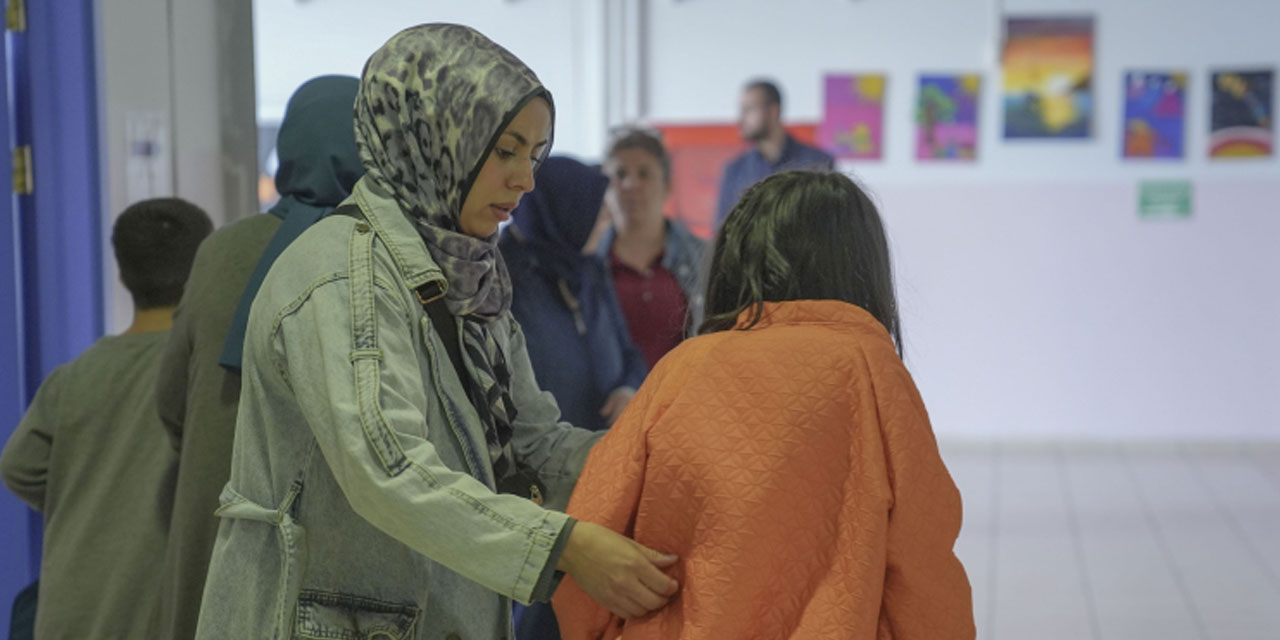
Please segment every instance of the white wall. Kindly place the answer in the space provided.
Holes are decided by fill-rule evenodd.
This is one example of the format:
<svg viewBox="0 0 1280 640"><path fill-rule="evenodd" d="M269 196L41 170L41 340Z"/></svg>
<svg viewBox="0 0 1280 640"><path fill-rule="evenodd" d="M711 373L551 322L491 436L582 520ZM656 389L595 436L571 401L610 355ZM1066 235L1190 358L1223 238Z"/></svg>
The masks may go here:
<svg viewBox="0 0 1280 640"><path fill-rule="evenodd" d="M259 117L278 118L292 89L315 74L358 73L365 58L396 30L421 21L453 20L477 27L527 61L558 97L557 150L596 158L608 127L626 112L660 123L733 121L740 84L753 75L774 75L785 88L789 119L814 122L821 118L821 77L826 72L876 71L890 74L885 161L847 166L876 193L895 245L909 359L941 436L957 438L1280 438L1280 161L1209 162L1206 158L1208 71L1218 65L1280 65L1280 4L1272 0L675 0L475 0L466 3L389 0L372 5L348 1L256 1ZM998 61L1001 3L1007 12L1091 12L1096 16L1095 135L1090 141L1003 143ZM912 102L919 72L980 70L984 75L979 161L971 165L918 165L913 158ZM1129 68L1189 69L1187 160L1180 162L1125 162L1120 159L1121 74ZM1195 182L1195 215L1185 223L1142 223L1136 217L1137 181L1149 178L1188 178ZM619 32L642 37L639 59L628 58ZM617 60L608 55L622 55L624 71L643 76L619 83ZM614 108L621 93L629 108Z"/></svg>
<svg viewBox="0 0 1280 640"><path fill-rule="evenodd" d="M453 22L472 26L508 49L533 68L555 97L557 109L556 152L597 156L603 143L604 100L601 89L604 7L597 0L469 0L465 2L434 0L380 0L376 3L340 1L255 0L254 5L259 121L278 122L293 91L308 79L321 75L339 73L358 77L368 56L403 28L426 22Z"/></svg>
<svg viewBox="0 0 1280 640"><path fill-rule="evenodd" d="M217 225L256 213L256 128L253 115L252 23L248 0L99 0L96 6L100 119L103 174L103 268L105 328L109 334L125 330L132 320L132 299L119 281L109 239L114 219L130 204L141 199L176 195L203 207ZM157 153L148 163L130 152L134 144L143 138L156 144ZM129 137L130 130L152 131L146 135Z"/></svg>
<svg viewBox="0 0 1280 640"><path fill-rule="evenodd" d="M1280 41L1274 30L1280 22L1280 3L1273 0L1003 0L1009 13L1092 13L1095 17L1095 135L1091 140L1048 143L1021 141L1003 143L999 63L1001 21L994 9L997 0L800 0L741 3L735 0L657 1L651 2L650 119L657 121L723 121L734 117L739 86L759 74L778 78L786 95L786 118L817 123L822 117L822 76L830 72L883 72L889 74L885 161L857 165L858 173L873 184L935 182L1104 179L1187 175L1189 170L1198 178L1275 177L1280 166L1276 161L1210 162L1204 157L1208 128L1208 69L1221 65L1280 66ZM1190 158L1184 163L1124 162L1119 159L1122 75L1127 69L1189 69L1187 146ZM917 77L921 72L982 72L983 96L980 111L980 162L971 166L915 163L913 112ZM689 59L706 59L707 65L689 65Z"/></svg>
<svg viewBox="0 0 1280 640"><path fill-rule="evenodd" d="M954 437L1137 439L1174 437L1182 439L1280 438L1280 297L1275 280L1280 271L1279 183L1221 181L1196 183L1196 218L1188 223L1142 223L1135 217L1136 190L1132 182L1030 182L1021 184L892 186L878 193L894 245L909 365L916 377L940 435Z"/></svg>
<svg viewBox="0 0 1280 640"><path fill-rule="evenodd" d="M1087 142L1001 142L998 48L1000 21L991 0L801 0L743 3L732 0L651 2L648 116L658 122L730 120L740 84L752 75L774 75L784 87L789 118L810 121L821 119L821 77L827 71L888 72L886 160L847 166L877 194L895 246L909 360L941 436L965 438L1280 438L1280 166L1276 160L1211 162L1206 159L1209 69L1218 65L1280 65L1280 4L1271 0L1006 0L1007 12L1089 11L1096 16L1095 137ZM1175 67L1190 70L1186 162L1125 162L1120 159L1121 76L1126 69ZM915 163L912 113L916 76L927 71L982 71L984 76L979 162L970 166ZM1137 180L1166 177L1195 181L1195 218L1183 223L1142 223L1136 218Z"/></svg>
<svg viewBox="0 0 1280 640"><path fill-rule="evenodd" d="M121 283L109 240L113 223L118 215L129 203L127 121L144 113L150 114L157 131L171 139L171 84L168 37L130 37L129 33L168 34L167 0L129 0L128 4L100 2L96 14L99 20L98 26L100 114L103 163L103 255L104 326L107 333L115 333L127 328L132 319L132 301ZM157 188L167 194L172 194L172 180L164 173Z"/></svg>

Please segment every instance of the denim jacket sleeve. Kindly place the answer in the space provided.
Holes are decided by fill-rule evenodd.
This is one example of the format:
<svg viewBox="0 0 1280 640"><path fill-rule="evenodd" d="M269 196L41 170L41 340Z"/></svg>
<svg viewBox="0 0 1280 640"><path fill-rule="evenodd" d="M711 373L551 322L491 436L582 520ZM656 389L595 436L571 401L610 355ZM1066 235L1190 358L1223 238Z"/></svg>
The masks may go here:
<svg viewBox="0 0 1280 640"><path fill-rule="evenodd" d="M423 377L413 323L427 321L407 307L405 299L369 261L363 267L374 271L375 287L352 287L342 273L319 280L278 313L270 335L272 356L278 371L290 385L327 464L353 509L374 526L438 563L498 593L528 603L568 517L515 496L497 494L471 475L447 467L431 439L447 437L450 427L427 423L429 403L439 401ZM574 440L572 432L547 425L540 433L545 464L563 464L566 474L580 453L556 456L548 450L559 442ZM359 268L353 249L352 271Z"/></svg>
<svg viewBox="0 0 1280 640"><path fill-rule="evenodd" d="M537 383L527 350L523 332L516 320L508 315L510 324L507 350L512 376L511 393L517 412L512 444L517 457L536 470L547 487L548 492L544 506L561 511L565 508L591 448L604 434L574 427L560 420L560 410L552 394L541 389Z"/></svg>

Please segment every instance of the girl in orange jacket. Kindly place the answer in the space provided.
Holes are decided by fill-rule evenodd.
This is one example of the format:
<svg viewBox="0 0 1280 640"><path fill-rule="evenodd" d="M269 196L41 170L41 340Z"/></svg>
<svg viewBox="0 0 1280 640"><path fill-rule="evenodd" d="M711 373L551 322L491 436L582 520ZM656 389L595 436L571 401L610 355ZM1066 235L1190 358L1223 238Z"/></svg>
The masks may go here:
<svg viewBox="0 0 1280 640"><path fill-rule="evenodd" d="M940 457L922 400L900 357L901 338L887 243L876 207L850 179L836 173L786 172L770 177L747 191L729 216L714 247L702 335L679 346L657 365L622 418L591 454L568 509L572 517L611 528L648 547L679 555L680 561L670 572L682 589L669 606L653 614L623 620L595 603L568 577L553 600L565 639L801 639L958 640L975 638L969 582L952 549L961 524L961 498Z"/></svg>

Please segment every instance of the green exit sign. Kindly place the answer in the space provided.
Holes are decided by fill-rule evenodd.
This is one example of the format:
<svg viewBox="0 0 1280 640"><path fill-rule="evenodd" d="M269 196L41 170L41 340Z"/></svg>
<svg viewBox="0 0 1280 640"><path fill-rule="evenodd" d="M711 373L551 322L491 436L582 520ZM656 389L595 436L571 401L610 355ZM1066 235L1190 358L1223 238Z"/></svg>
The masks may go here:
<svg viewBox="0 0 1280 640"><path fill-rule="evenodd" d="M1140 183L1138 209L1139 216L1143 219L1189 219L1192 214L1192 183L1187 180L1166 180L1162 181L1144 181Z"/></svg>

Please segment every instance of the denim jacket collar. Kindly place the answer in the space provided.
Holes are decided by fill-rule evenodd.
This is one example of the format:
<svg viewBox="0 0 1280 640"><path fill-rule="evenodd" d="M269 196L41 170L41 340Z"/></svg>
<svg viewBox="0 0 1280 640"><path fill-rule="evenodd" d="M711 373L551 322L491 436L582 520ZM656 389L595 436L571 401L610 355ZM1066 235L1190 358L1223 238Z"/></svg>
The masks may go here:
<svg viewBox="0 0 1280 640"><path fill-rule="evenodd" d="M412 222L401 211L394 199L379 185L365 177L358 181L347 203L354 203L360 207L373 230L386 246L402 276L410 287L415 289L431 281L446 282L443 273L430 256L424 241L414 228Z"/></svg>

